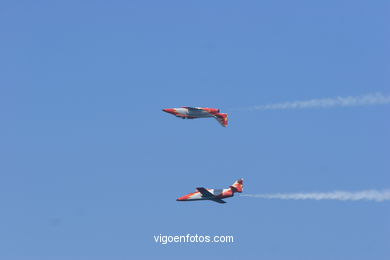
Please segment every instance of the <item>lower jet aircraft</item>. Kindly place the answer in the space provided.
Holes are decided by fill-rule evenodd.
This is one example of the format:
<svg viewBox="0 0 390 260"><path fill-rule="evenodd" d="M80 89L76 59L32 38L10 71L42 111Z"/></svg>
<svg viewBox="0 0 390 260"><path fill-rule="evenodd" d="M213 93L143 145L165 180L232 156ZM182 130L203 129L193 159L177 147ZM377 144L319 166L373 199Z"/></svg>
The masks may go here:
<svg viewBox="0 0 390 260"><path fill-rule="evenodd" d="M235 192L237 192L241 193L243 190L243 179L239 179L231 186L227 189L208 189L201 187L196 188L197 191L186 195L177 199L177 201L185 201L206 200L210 200L219 203L227 203L221 199L226 198L233 197Z"/></svg>
<svg viewBox="0 0 390 260"><path fill-rule="evenodd" d="M222 126L226 127L228 124L228 114L224 113L220 113L219 109L212 108L194 107L182 107L180 108L173 108L163 109L163 111L174 115L177 117L184 119L206 118L210 117L214 117Z"/></svg>

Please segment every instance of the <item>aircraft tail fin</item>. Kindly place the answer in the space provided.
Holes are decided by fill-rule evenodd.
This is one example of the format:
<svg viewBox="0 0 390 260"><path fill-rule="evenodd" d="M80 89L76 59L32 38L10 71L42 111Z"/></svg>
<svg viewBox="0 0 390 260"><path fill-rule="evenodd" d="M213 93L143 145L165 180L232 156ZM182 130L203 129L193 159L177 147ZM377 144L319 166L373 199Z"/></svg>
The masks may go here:
<svg viewBox="0 0 390 260"><path fill-rule="evenodd" d="M243 192L243 178L242 178L238 180L231 186L230 187L233 191L234 192L239 192L239 193Z"/></svg>
<svg viewBox="0 0 390 260"><path fill-rule="evenodd" d="M225 127L229 126L228 125L228 114L224 113L218 113L214 115L216 116L215 117L220 124Z"/></svg>

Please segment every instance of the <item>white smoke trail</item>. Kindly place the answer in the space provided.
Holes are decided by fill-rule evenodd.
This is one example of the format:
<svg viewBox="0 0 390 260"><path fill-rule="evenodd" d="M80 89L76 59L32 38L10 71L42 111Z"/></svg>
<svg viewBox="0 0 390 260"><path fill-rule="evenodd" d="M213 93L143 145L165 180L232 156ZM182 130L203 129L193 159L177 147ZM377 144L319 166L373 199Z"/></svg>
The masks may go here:
<svg viewBox="0 0 390 260"><path fill-rule="evenodd" d="M376 190L365 190L361 191L352 192L342 191L325 192L317 193L319 192L307 193L287 193L265 194L243 194L239 196L247 197L269 199L297 200L331 200L352 201L365 200L381 202L385 201L390 200L390 190L384 190L380 191Z"/></svg>
<svg viewBox="0 0 390 260"><path fill-rule="evenodd" d="M252 107L248 110L276 110L297 109L318 108L341 107L358 106L369 105L373 105L390 104L390 95L386 95L379 93L375 93L358 96L337 97L331 98L324 98L299 101L288 102L271 104Z"/></svg>

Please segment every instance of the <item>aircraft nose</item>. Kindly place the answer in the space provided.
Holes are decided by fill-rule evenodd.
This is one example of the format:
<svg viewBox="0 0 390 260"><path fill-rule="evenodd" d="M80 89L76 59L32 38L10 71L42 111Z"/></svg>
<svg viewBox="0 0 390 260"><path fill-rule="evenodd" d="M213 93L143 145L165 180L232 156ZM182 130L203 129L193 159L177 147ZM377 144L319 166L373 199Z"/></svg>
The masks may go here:
<svg viewBox="0 0 390 260"><path fill-rule="evenodd" d="M171 109L167 108L169 109L162 109L162 111L169 113L173 113L174 111L175 110Z"/></svg>
<svg viewBox="0 0 390 260"><path fill-rule="evenodd" d="M182 196L184 197L180 197L175 200L177 201L183 201L187 199L186 196Z"/></svg>

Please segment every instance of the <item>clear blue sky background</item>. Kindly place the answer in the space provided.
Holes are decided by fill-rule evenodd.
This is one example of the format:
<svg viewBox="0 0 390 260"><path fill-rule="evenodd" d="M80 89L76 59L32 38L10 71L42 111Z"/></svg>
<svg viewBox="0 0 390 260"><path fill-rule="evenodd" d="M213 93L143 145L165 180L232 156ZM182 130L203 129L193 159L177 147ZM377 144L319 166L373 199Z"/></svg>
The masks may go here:
<svg viewBox="0 0 390 260"><path fill-rule="evenodd" d="M390 142L389 105L308 110L237 112L235 108L287 101L326 97L356 95L375 92L389 93L390 43L389 1L223 1L1 1L0 6L0 209L0 258L9 260L46 259L170 259L281 259L387 260L390 256L390 206L389 202L283 201L233 197L223 205L210 202L178 203L176 198L192 191L198 186L224 188L240 177L245 177L245 192L252 193L378 189L390 188L390 171L389 149ZM162 112L162 108L185 106L216 106L230 113L230 126L222 129L215 120L180 120ZM188 234L235 235L235 244L191 244L161 245L154 242L153 235L183 235Z"/></svg>

